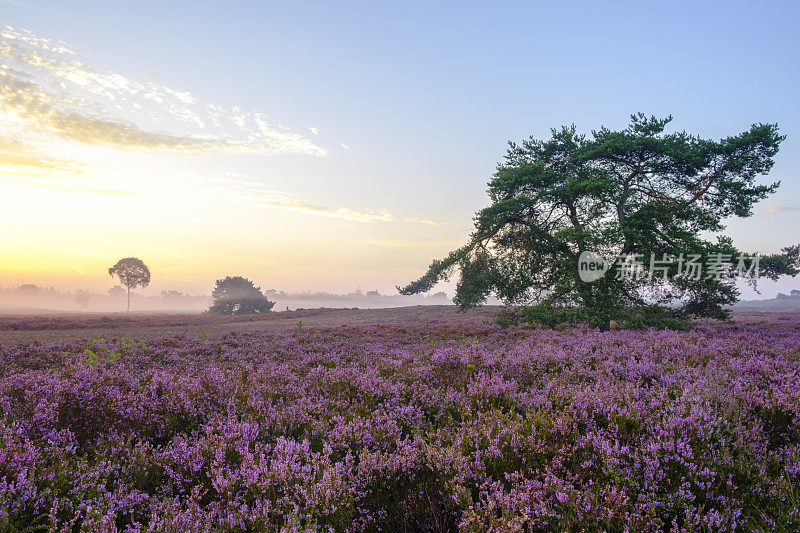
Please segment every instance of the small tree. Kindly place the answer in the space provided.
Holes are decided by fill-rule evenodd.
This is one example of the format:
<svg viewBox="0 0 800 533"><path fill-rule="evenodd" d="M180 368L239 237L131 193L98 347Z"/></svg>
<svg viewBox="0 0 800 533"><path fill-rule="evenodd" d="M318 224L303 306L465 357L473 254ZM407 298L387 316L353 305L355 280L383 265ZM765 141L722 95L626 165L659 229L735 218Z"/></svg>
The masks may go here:
<svg viewBox="0 0 800 533"><path fill-rule="evenodd" d="M213 303L207 312L211 314L227 315L238 314L252 314L269 312L275 303L268 300L261 291L260 287L256 287L252 281L241 276L229 276L225 278L217 280L212 293Z"/></svg>
<svg viewBox="0 0 800 533"><path fill-rule="evenodd" d="M75 299L76 303L77 303L82 311L88 309L89 303L91 298L91 294L87 291L81 290L80 289L76 292Z"/></svg>
<svg viewBox="0 0 800 533"><path fill-rule="evenodd" d="M108 271L110 276L117 276L123 286L127 288L127 308L126 313L130 312L130 295L131 289L138 287L144 288L148 286L151 279L150 271L143 261L137 258L131 257L121 259L112 267Z"/></svg>

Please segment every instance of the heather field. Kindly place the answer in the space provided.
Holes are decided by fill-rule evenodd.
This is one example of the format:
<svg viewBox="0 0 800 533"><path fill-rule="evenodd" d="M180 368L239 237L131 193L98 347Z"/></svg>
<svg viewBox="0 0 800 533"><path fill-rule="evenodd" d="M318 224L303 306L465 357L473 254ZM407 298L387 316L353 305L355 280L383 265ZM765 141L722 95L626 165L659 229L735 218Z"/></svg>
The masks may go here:
<svg viewBox="0 0 800 533"><path fill-rule="evenodd" d="M743 315L728 323L702 323L689 332L504 329L490 323L491 309L460 316L449 308L415 310L272 313L258 321L188 317L83 317L0 319L0 531L70 530L185 531L754 531L797 531L800 523L800 315Z"/></svg>

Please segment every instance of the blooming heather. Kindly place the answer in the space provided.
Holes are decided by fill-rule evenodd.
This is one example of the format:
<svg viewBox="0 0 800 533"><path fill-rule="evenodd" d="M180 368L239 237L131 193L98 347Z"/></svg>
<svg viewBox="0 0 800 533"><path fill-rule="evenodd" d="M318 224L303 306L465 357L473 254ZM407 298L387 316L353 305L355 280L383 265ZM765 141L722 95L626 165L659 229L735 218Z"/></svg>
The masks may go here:
<svg viewBox="0 0 800 533"><path fill-rule="evenodd" d="M140 342L125 337L0 347L0 530L249 531L531 530L536 531L735 531L800 530L800 317L788 317L768 323L703 324L688 332L600 332L588 329L552 331L428 321L405 327L383 326L299 329L282 333L236 332L194 337L176 335Z"/></svg>

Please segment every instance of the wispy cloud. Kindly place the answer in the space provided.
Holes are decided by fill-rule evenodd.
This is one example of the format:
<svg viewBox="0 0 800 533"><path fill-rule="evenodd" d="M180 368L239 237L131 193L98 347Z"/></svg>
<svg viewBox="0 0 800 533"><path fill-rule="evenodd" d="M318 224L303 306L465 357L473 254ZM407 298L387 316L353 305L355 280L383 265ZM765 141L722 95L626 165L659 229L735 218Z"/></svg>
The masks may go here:
<svg viewBox="0 0 800 533"><path fill-rule="evenodd" d="M294 211L310 215L334 218L357 222L390 222L394 220L391 213L381 209L364 211L344 207L332 208L313 204L296 195L289 193L272 189L254 181L229 176L224 179L208 179L201 185L204 190L217 196L224 196L253 206Z"/></svg>
<svg viewBox="0 0 800 533"><path fill-rule="evenodd" d="M72 248L52 247L48 247L48 250L73 255L80 255L98 258L101 259L111 259L109 255L99 252L91 250L80 249Z"/></svg>
<svg viewBox="0 0 800 533"><path fill-rule="evenodd" d="M405 218L403 222L410 223L419 223L433 226L437 226L442 224L442 222L426 217L420 217L416 218Z"/></svg>
<svg viewBox="0 0 800 533"><path fill-rule="evenodd" d="M121 188L110 187L97 182L84 174L86 169L92 166L73 160L54 157L42 153L16 140L0 137L0 184L8 184L29 187L40 187L71 192L121 196L141 195L141 193Z"/></svg>
<svg viewBox="0 0 800 533"><path fill-rule="evenodd" d="M309 130L315 135L319 135L319 129L315 127L310 127Z"/></svg>
<svg viewBox="0 0 800 533"><path fill-rule="evenodd" d="M32 5L30 3L17 0L1 0L2 3L4 3L15 6L20 7L41 13L51 15L55 14L55 12L49 9L46 9L38 6Z"/></svg>
<svg viewBox="0 0 800 533"><path fill-rule="evenodd" d="M0 220L6 220L16 222L20 222L32 224L39 224L46 223L46 220L38 218L32 217L17 216L13 215L0 214Z"/></svg>
<svg viewBox="0 0 800 533"><path fill-rule="evenodd" d="M761 206L761 211L768 214L772 214L793 213L800 212L800 206L789 205L785 204L781 204L772 200L768 200L763 202Z"/></svg>
<svg viewBox="0 0 800 533"><path fill-rule="evenodd" d="M100 187L88 182L83 183L74 181L68 182L56 179L38 178L29 176L21 177L15 177L7 174L0 165L0 183L30 187L41 187L46 189L85 194L94 194L112 196L148 196L143 192L118 188Z"/></svg>
<svg viewBox="0 0 800 533"><path fill-rule="evenodd" d="M93 166L78 161L50 156L14 139L10 139L0 136L0 184L9 184L30 187L40 187L70 192L121 196L142 195L142 193L122 188L111 187L98 183L93 179L85 175L85 171Z"/></svg>
<svg viewBox="0 0 800 533"><path fill-rule="evenodd" d="M52 135L66 140L121 149L187 153L205 155L223 153L288 153L325 156L328 152L303 135L284 126L274 124L264 113L235 107L228 109L200 101L188 92L179 91L153 82L140 82L112 72L97 72L79 60L76 51L62 43L57 43L29 32L6 27L0 34L0 117L4 122L35 133Z"/></svg>
<svg viewBox="0 0 800 533"><path fill-rule="evenodd" d="M46 173L50 175L55 172L66 173L76 175L82 175L86 165L77 161L48 156L32 148L17 140L0 136L0 167L6 172L23 172L27 174L36 173Z"/></svg>
<svg viewBox="0 0 800 533"><path fill-rule="evenodd" d="M392 248L405 248L428 247L450 247L455 246L459 243L450 241L423 241L400 239L366 239L361 243L370 246Z"/></svg>

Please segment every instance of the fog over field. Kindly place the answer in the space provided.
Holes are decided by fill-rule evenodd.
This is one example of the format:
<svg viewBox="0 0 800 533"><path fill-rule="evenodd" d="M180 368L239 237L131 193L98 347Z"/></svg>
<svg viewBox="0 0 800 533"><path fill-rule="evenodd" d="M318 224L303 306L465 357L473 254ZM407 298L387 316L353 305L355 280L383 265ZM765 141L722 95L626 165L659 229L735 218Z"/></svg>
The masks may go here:
<svg viewBox="0 0 800 533"><path fill-rule="evenodd" d="M12 288L0 288L0 315L60 314L65 313L114 313L125 311L126 292L117 285L105 293L80 290L72 291L63 291L53 288L26 284ZM275 303L272 311L322 308L361 309L372 309L427 305L454 305L450 295L443 291L422 295L381 294L378 290L363 291L359 289L346 294L337 294L325 292L287 292L271 289L263 291L267 299ZM207 310L212 301L211 295L196 295L171 290L146 294L131 293L131 310L136 313L200 313ZM800 312L800 290L791 288L785 293L779 291L773 299L749 290L755 297L742 300L733 307L740 311ZM492 297L487 300L486 305L498 305L502 302Z"/></svg>
<svg viewBox="0 0 800 533"><path fill-rule="evenodd" d="M82 313L107 313L124 312L126 307L126 291L117 285L105 293L79 290L75 291L62 291L55 288L26 284L19 287L0 289L0 314L10 315L19 314ZM357 290L347 294L336 294L321 292L289 293L272 289L263 291L268 300L275 303L272 311L278 311L315 308L354 308L367 309L427 305L452 305L451 299L444 291L427 295L404 296L397 294L392 295L380 294L377 290L367 291ZM131 293L131 311L136 313L175 312L199 313L208 309L212 299L210 295L194 295L172 290L151 294Z"/></svg>

